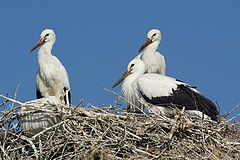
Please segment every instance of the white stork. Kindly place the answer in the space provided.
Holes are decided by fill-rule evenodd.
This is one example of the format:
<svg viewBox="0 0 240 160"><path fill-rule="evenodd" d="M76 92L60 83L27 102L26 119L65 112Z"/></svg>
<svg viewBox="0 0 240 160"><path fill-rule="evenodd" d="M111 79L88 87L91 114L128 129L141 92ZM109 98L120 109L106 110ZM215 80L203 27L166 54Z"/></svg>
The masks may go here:
<svg viewBox="0 0 240 160"><path fill-rule="evenodd" d="M55 42L56 38L54 31L50 29L46 29L40 34L40 39L30 51L31 52L33 51L40 46L41 46L38 52L38 58L39 68L36 77L36 94L38 99L41 98L45 97L54 96L58 98L63 102L68 105L71 103L70 87L68 74L67 74L66 70L57 57L53 56L51 53L52 48Z"/></svg>
<svg viewBox="0 0 240 160"><path fill-rule="evenodd" d="M165 75L166 67L165 60L163 55L156 51L157 50L161 40L161 33L160 31L156 29L153 29L149 31L147 35L147 39L143 44L141 47L138 52L141 52L144 48L144 50L142 53L135 57L135 59L140 59L145 63L146 69L146 73L155 73Z"/></svg>
<svg viewBox="0 0 240 160"><path fill-rule="evenodd" d="M212 119L216 121L218 113L216 106L208 99L202 95L193 87L188 84L173 78L159 74L149 73L144 74L145 72L145 66L144 62L140 59L134 59L129 63L126 71L113 86L113 88L123 81L122 88L123 95L126 100L131 103L127 104L130 109L137 111L134 106L136 106L142 109L144 108L144 104L150 104L150 112L152 112L168 116L172 116L177 113L172 104L173 104L180 109L184 106L187 114L196 115L201 117L203 113Z"/></svg>

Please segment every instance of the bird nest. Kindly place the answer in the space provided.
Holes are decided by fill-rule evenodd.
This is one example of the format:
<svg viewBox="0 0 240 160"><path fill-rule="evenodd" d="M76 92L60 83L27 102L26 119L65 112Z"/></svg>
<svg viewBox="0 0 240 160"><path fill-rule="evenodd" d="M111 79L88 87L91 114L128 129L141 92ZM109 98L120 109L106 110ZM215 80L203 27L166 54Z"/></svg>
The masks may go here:
<svg viewBox="0 0 240 160"><path fill-rule="evenodd" d="M194 117L190 117L184 113L184 108L172 119L158 115L128 113L122 109L118 109L113 106L104 108L98 108L90 105L90 108L84 108L80 106L75 106L69 107L61 105L52 105L51 113L59 117L55 123L46 127L41 131L34 135L30 135L24 132L18 119L25 114L33 114L48 110L44 104L33 104L31 110L21 110L27 105L7 97L1 96L5 100L0 106L2 109L5 105L5 110L0 113L0 159L89 159L93 160L114 159L238 159L240 156L240 131L238 128L238 122L234 121L235 116L229 120L222 118L217 122L205 119L201 119ZM17 103L16 107L11 103Z"/></svg>

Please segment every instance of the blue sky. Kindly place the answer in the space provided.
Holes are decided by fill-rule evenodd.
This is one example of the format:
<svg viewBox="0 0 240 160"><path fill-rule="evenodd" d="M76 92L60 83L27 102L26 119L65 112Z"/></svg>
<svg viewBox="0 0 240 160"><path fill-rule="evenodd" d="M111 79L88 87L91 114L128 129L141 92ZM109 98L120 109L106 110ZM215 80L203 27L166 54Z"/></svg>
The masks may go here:
<svg viewBox="0 0 240 160"><path fill-rule="evenodd" d="M9 93L9 97L13 97L18 84L21 84L16 98L22 102L35 99L35 78L38 67L37 58L37 50L30 54L29 51L38 40L42 31L47 28L53 29L57 37L52 53L59 58L67 70L70 78L72 97L72 103L76 105L82 99L96 106L114 104L115 96L105 90L101 87L111 88L113 84L125 70L129 61L137 55L137 51L145 40L147 32L151 29L156 28L162 32L162 39L158 51L164 55L167 65L166 74L184 81L197 87L200 92L213 101L217 100L221 108L221 113L227 112L240 103L239 91L240 87L239 81L240 77L239 70L240 51L239 47L240 37L239 1L222 1L218 0L208 1L123 1L61 1L57 0L45 1L35 1L28 0L12 2L0 1L0 14L1 24L0 28L1 62L0 94ZM240 113L238 108L231 116ZM120 94L120 86L114 90Z"/></svg>

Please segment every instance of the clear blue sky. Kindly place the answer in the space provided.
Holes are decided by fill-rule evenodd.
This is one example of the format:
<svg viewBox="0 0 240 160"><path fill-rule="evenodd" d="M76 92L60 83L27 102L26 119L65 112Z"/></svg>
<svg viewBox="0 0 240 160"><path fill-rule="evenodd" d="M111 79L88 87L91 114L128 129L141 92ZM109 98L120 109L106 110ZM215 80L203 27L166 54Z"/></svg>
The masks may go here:
<svg viewBox="0 0 240 160"><path fill-rule="evenodd" d="M38 40L42 31L47 28L53 29L57 37L52 53L60 59L69 74L72 94L72 103L76 105L82 99L96 106L114 104L115 96L105 91L102 87L111 88L113 84L125 70L129 61L137 55L137 51L146 38L146 34L150 29L157 28L162 32L162 39L158 51L165 56L167 67L167 75L177 78L197 87L200 92L210 99L219 103L222 108L221 113L227 112L240 103L240 76L239 72L240 54L240 28L239 11L240 1L222 1L218 0L212 1L145 1L79 1L75 0L67 1L52 0L48 1L34 1L30 0L10 2L5 0L0 2L0 17L1 21L0 34L1 63L0 94L9 93L9 97L14 97L15 90L20 83L17 99L23 102L28 100L35 99L35 78L38 67L37 58L37 50L30 54L29 51ZM238 108L231 116L240 113ZM121 86L115 89L119 94Z"/></svg>

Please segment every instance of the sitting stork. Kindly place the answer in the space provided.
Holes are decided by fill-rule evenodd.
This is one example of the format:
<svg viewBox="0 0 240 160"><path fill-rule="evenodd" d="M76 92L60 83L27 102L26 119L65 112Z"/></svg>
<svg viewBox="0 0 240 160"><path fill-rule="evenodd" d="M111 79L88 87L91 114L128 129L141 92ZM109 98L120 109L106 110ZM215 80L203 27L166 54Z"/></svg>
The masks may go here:
<svg viewBox="0 0 240 160"><path fill-rule="evenodd" d="M146 104L150 104L149 111L171 117L176 114L176 110L172 104L174 104L177 108L182 109L184 106L187 114L188 113L191 115L196 115L201 117L203 114L203 112L206 117L210 117L213 121L217 119L218 112L216 107L213 102L208 99L202 95L193 87L188 84L173 78L159 74L149 73L144 74L145 72L145 66L144 62L140 59L133 59L129 64L126 71L113 86L113 88L123 81L122 88L123 95L127 102L128 107L133 110L137 111L135 106L142 109L144 108Z"/></svg>
<svg viewBox="0 0 240 160"><path fill-rule="evenodd" d="M144 48L144 50L142 53L135 57L135 59L141 59L145 64L146 69L146 73L155 73L165 75L166 67L165 60L163 55L156 51L157 50L161 40L161 33L160 31L156 29L153 29L148 32L146 41L145 41L141 47L138 52L141 52Z"/></svg>
<svg viewBox="0 0 240 160"><path fill-rule="evenodd" d="M39 67L36 78L36 94L38 99L41 98L49 97L50 96L54 96L58 98L63 102L68 105L71 103L70 87L68 74L67 74L66 70L57 57L53 56L51 53L52 48L55 42L56 37L54 31L50 29L46 29L41 33L40 38L40 39L30 51L31 52L33 51L40 46L41 46L38 52L38 59Z"/></svg>

